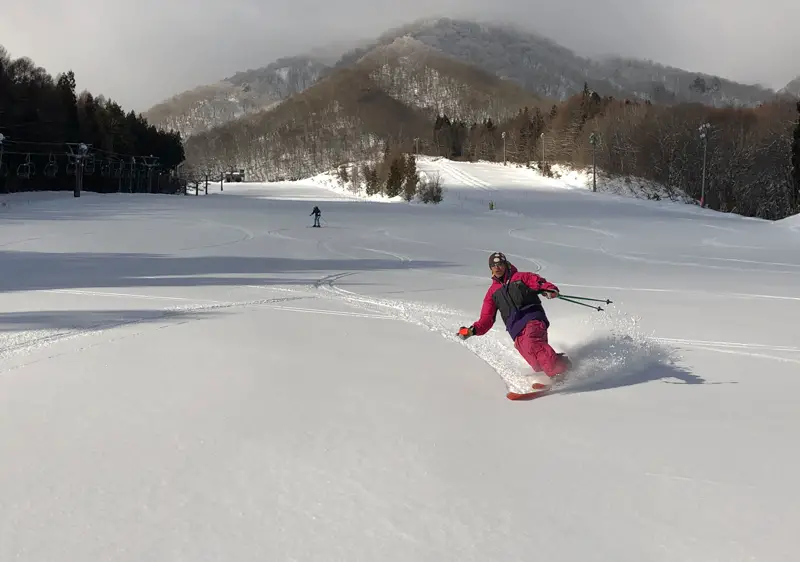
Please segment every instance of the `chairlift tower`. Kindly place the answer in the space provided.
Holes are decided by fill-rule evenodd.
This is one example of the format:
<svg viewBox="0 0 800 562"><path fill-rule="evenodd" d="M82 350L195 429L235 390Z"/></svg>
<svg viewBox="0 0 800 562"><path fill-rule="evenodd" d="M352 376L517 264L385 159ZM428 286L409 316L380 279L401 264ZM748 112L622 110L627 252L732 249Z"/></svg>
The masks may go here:
<svg viewBox="0 0 800 562"><path fill-rule="evenodd" d="M66 143L69 151L69 158L76 164L75 174L76 180L74 191L74 197L80 197L83 183L83 176L85 160L89 155L89 151L92 145L83 143Z"/></svg>
<svg viewBox="0 0 800 562"><path fill-rule="evenodd" d="M159 158L152 155L140 157L144 166L148 169L148 193L152 193L152 174L153 168L159 166Z"/></svg>

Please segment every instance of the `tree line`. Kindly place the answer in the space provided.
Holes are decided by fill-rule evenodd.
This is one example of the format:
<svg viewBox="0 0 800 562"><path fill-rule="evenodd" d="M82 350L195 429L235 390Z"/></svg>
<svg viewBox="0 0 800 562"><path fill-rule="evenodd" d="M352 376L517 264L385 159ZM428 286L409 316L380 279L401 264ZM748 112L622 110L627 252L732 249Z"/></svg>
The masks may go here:
<svg viewBox="0 0 800 562"><path fill-rule="evenodd" d="M700 202L705 162L705 206L716 210L773 220L800 212L800 102L780 99L751 108L715 108L696 103L667 106L600 96L586 87L583 92L553 106L549 112L522 110L516 117L500 122L465 123L442 116L436 119L430 137L422 145L421 152L461 160L484 160L523 163L537 162L546 173L553 162L586 167L595 160L597 166L609 175L638 177L659 183L676 195L680 192ZM598 140L595 146L589 142L593 132Z"/></svg>
<svg viewBox="0 0 800 562"><path fill-rule="evenodd" d="M126 112L115 102L85 91L77 95L74 72L69 71L53 77L27 57L12 59L0 45L0 193L37 190L73 190L79 165L83 189L100 192L130 191L135 192L176 192L180 187L180 180L172 172L185 159L182 140L177 132L159 130L133 111ZM75 158L85 151L85 158Z"/></svg>

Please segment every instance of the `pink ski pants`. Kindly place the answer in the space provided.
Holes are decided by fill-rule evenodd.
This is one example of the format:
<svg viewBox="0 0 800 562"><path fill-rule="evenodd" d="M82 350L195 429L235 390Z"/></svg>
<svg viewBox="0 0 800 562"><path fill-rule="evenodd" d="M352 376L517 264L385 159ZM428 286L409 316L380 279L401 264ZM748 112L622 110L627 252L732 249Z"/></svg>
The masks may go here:
<svg viewBox="0 0 800 562"><path fill-rule="evenodd" d="M532 319L514 341L516 349L529 364L535 372L544 372L548 377L553 377L564 372L566 365L549 344L547 330L544 322Z"/></svg>

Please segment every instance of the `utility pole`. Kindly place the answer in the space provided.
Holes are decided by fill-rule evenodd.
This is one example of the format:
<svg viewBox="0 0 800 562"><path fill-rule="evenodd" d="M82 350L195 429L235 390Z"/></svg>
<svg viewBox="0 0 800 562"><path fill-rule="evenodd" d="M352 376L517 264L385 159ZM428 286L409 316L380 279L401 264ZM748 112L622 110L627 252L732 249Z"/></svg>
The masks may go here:
<svg viewBox="0 0 800 562"><path fill-rule="evenodd" d="M154 157L153 155L148 155L150 156L140 157L143 161L144 166L146 166L148 170L148 193L152 193L152 171L154 167L158 166L158 157Z"/></svg>
<svg viewBox="0 0 800 562"><path fill-rule="evenodd" d="M708 136L707 132L710 127L710 124L706 122L699 127L700 137L703 143L703 159L701 187L701 195L700 204L701 208L705 208L705 194L706 172L706 164L707 152Z"/></svg>
<svg viewBox="0 0 800 562"><path fill-rule="evenodd" d="M70 151L69 158L73 160L76 166L75 173L75 178L74 197L76 198L80 197L83 183L83 176L85 159L88 157L89 151L92 145L88 145L84 143L67 143L68 150Z"/></svg>
<svg viewBox="0 0 800 562"><path fill-rule="evenodd" d="M592 146L592 154L593 176L593 187L592 191L596 193L596 148L599 142L599 136L594 132L590 134L589 141Z"/></svg>

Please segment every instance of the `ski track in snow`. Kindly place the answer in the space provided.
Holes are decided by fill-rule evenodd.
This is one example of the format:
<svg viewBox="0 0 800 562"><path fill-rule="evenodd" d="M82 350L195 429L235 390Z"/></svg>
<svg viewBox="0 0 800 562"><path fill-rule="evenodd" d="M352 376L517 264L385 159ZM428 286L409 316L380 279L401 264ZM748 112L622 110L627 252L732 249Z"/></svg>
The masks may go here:
<svg viewBox="0 0 800 562"><path fill-rule="evenodd" d="M60 234L54 234L50 235L30 237L6 242L0 244L0 248L9 247L30 242L36 242L52 238L56 238L60 236ZM83 232L78 235L81 236L91 236L95 234L94 232Z"/></svg>
<svg viewBox="0 0 800 562"><path fill-rule="evenodd" d="M285 240L301 242L310 242L309 240L305 240L287 235L282 233L291 229L285 228L269 230L266 235Z"/></svg>
<svg viewBox="0 0 800 562"><path fill-rule="evenodd" d="M463 342L454 333L453 324L449 318L469 317L464 311L453 310L441 305L436 305L367 296L338 287L335 282L356 272L345 272L324 277L315 283L314 287L324 292L328 297L363 310L388 313L394 319L419 326L448 340L465 344L475 354L495 370L509 389L523 390L530 387L529 379L522 374L528 367L513 347L495 334L488 334L481 338L474 338L468 342ZM407 256L393 252L363 248L363 249L391 255L405 264L409 264L413 261ZM324 244L327 249L341 255L345 255ZM481 249L470 249L484 253L490 253Z"/></svg>
<svg viewBox="0 0 800 562"><path fill-rule="evenodd" d="M439 164L442 170L456 179L456 180L464 185L471 186L487 192L495 191L488 182L479 179L457 168L449 162L445 161L441 161Z"/></svg>
<svg viewBox="0 0 800 562"><path fill-rule="evenodd" d="M531 271L538 273L546 269L547 265L541 260L515 253L505 252L507 256L524 260L534 265ZM388 238L412 244L426 245L436 247L436 244L428 242L416 240L391 234L388 230L384 229L379 232ZM458 249L473 252L480 253L484 255L488 255L497 250L485 248L462 247ZM452 274L440 272L438 274L465 276L460 274Z"/></svg>
<svg viewBox="0 0 800 562"><path fill-rule="evenodd" d="M765 351L789 353L789 354L800 355L800 347L784 346L774 346L763 344L720 341L710 341L693 339L673 338L660 337L655 340L662 342L679 346L691 347L719 353L723 353L768 359L781 362L800 364L800 357L796 358L789 358L777 355L764 353Z"/></svg>
<svg viewBox="0 0 800 562"><path fill-rule="evenodd" d="M462 342L454 333L452 318L468 316L465 312L451 309L444 306L368 296L350 291L337 286L335 282L358 273L351 271L345 271L322 277L310 285L321 296L370 313L419 326L448 340L467 345L471 351L496 370L508 387L521 389L529 386L528 378L521 374L527 366L512 347L495 334L489 334L481 338L473 338L480 341ZM259 287L268 290L274 290L292 293L308 294L310 290L288 287ZM405 264L413 263L409 257L395 252L388 252L367 248L361 249L391 255ZM355 259L355 257L332 248L326 240L318 244L335 255Z"/></svg>
<svg viewBox="0 0 800 562"><path fill-rule="evenodd" d="M15 333L9 336L0 336L0 359L20 354L26 354L63 341L99 335L117 328L158 321L205 312L242 307L252 307L302 299L307 297L287 297L236 302L212 302L208 304L194 304L197 300L174 297L163 297L94 291L62 290L51 290L45 292L79 295L91 297L113 297L136 298L150 300L174 300L189 301L193 303L150 312L145 317L131 318L123 316L115 320L98 322L79 328L55 330L30 330ZM115 341L113 338L104 341Z"/></svg>
<svg viewBox="0 0 800 562"><path fill-rule="evenodd" d="M252 231L237 225L224 224L224 223L203 218L199 220L205 224L217 228L224 228L236 230L240 233L240 236L232 240L210 244L199 245L180 248L177 252L185 252L199 250L205 250L223 247L232 245L251 240L253 240L256 236Z"/></svg>
<svg viewBox="0 0 800 562"><path fill-rule="evenodd" d="M498 373L509 388L526 388L530 385L521 373L527 365L519 358L514 349L495 335L475 338L478 342L462 342L455 334L450 318L465 317L465 313L442 306L367 296L338 287L335 282L342 277L332 277L319 284L318 288L331 298L364 310L387 313L397 320L419 326L447 340L464 344Z"/></svg>
<svg viewBox="0 0 800 562"><path fill-rule="evenodd" d="M755 266L777 266L791 268L800 268L800 264L781 262L772 262L731 258L713 257L684 254L676 256L690 258L701 261L680 261L653 257L658 254L654 252L620 252L609 250L600 242L595 246L584 246L555 241L520 233L531 229L524 228L510 229L508 234L513 238L559 247L590 252L600 252L614 259L639 262L655 265L663 265L683 267L700 267L710 269L724 270L748 273L772 273L797 275L800 271L789 271L778 269L769 269L762 267L740 267L728 265L717 265L707 262L716 261L746 264L751 264ZM611 236L611 234L603 231L596 232Z"/></svg>
<svg viewBox="0 0 800 562"><path fill-rule="evenodd" d="M591 252L596 252L602 248L598 247L589 247L576 245L562 242L558 242L538 237L525 236L519 233L530 229L525 228L519 228L515 229L508 230L508 235L513 238L530 242L534 242L538 244L543 244L570 249L581 250Z"/></svg>
<svg viewBox="0 0 800 562"><path fill-rule="evenodd" d="M601 247L600 251L613 258L617 259L657 265L664 265L682 267L699 268L731 271L743 273L751 273L760 274L769 273L791 275L799 275L800 271L789 271L777 269L769 269L761 267L752 267L752 268L710 264L703 261L681 261L661 259L648 257L650 254L644 253L638 254L613 252ZM775 263L760 262L753 260L729 260L746 263L766 265L779 265ZM799 265L793 264L779 264L795 268ZM702 257L701 260L710 260L714 258ZM719 260L728 261L724 257Z"/></svg>
<svg viewBox="0 0 800 562"><path fill-rule="evenodd" d="M259 299L245 301L197 303L197 299L99 292L95 291L76 291L59 290L47 292L55 292L93 297L119 297L152 300L178 300L192 303L150 312L147 316L131 318L123 316L115 320L98 322L82 328L54 330L28 330L15 333L9 336L0 336L0 360L19 355L28 355L35 351L66 341L101 336L105 337L94 342L36 360L52 359L65 353L78 352L128 337L137 336L140 332L118 336L106 336L114 329L138 325L146 325L141 330L156 329L163 329L184 324L197 318L200 313L240 308L256 307L277 309L301 313L332 315L369 319L396 320L392 315L373 313L364 313L291 306L279 304L292 301L315 299L314 295L310 294L300 296ZM24 362L4 370L0 373L15 370L32 363ZM169 322L164 325L157 325L158 322ZM259 286L251 286L258 288L267 288Z"/></svg>
<svg viewBox="0 0 800 562"><path fill-rule="evenodd" d="M547 226L557 230L565 228L568 229L573 229L598 234L610 238L618 239L622 236L615 232L600 228L566 224L558 223L537 221L537 226ZM591 222L596 223L596 220Z"/></svg>
<svg viewBox="0 0 800 562"><path fill-rule="evenodd" d="M747 245L733 244L722 242L716 237L712 237L710 238L705 238L701 240L701 245L717 248L722 248L740 250L762 250L765 248L762 246L753 246Z"/></svg>

